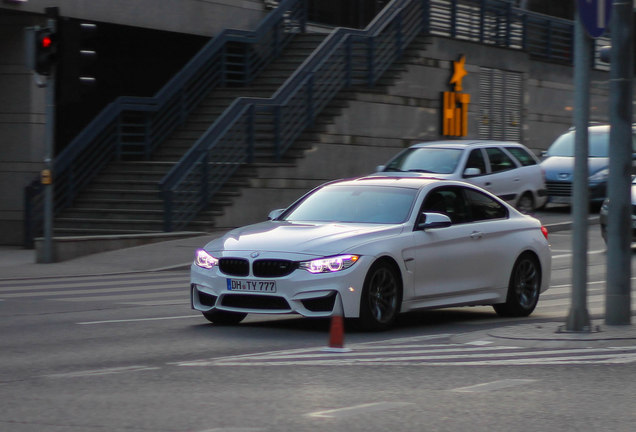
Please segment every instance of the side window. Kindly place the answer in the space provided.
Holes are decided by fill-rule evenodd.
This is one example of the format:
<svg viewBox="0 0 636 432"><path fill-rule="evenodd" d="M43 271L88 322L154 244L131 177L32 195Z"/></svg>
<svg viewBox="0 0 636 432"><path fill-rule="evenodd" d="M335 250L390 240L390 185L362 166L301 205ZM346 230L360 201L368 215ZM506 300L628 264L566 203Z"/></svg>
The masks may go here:
<svg viewBox="0 0 636 432"><path fill-rule="evenodd" d="M494 173L500 172L516 168L514 161L505 153L501 149L494 147L485 149L487 154L490 162L491 171Z"/></svg>
<svg viewBox="0 0 636 432"><path fill-rule="evenodd" d="M465 189L464 192L466 196L466 201L469 208L470 217L470 221L474 222L486 220L506 218L508 215L508 211L504 206L490 197L478 191L470 189Z"/></svg>
<svg viewBox="0 0 636 432"><path fill-rule="evenodd" d="M433 190L429 193L424 201L422 208L422 212L436 212L444 214L448 216L453 224L464 223L468 221L468 216L463 196L460 188L456 187L442 187Z"/></svg>
<svg viewBox="0 0 636 432"><path fill-rule="evenodd" d="M536 159L525 149L520 147L505 147L505 149L515 157L519 162L523 166L537 165Z"/></svg>
<svg viewBox="0 0 636 432"><path fill-rule="evenodd" d="M468 169L472 168L475 169L479 169L479 174L476 173L467 175L464 174L464 177L471 177L486 174L487 170L486 171L486 166L483 154L481 149L473 149L470 153L467 160L464 173Z"/></svg>

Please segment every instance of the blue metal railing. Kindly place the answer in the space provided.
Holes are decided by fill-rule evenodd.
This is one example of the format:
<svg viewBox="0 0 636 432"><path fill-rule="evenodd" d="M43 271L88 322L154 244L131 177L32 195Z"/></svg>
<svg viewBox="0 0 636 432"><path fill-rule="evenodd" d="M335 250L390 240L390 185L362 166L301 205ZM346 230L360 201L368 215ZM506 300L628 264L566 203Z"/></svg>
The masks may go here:
<svg viewBox="0 0 636 432"><path fill-rule="evenodd" d="M241 165L252 161L257 149L267 149L272 156L279 158L342 88L354 85L372 86L417 34L440 36L526 51L534 57L553 62L571 63L573 48L573 25L571 21L534 13L512 7L511 2L500 0L393 0L365 30L336 29L270 99L242 98L236 100L196 142L191 149L159 184L165 210L164 229L168 231L182 228L193 218ZM55 161L56 209L68 206L77 192L109 161L130 153L148 155L188 114L212 87L234 82L247 83L265 64L266 59L278 53L291 33L304 30L306 11L303 0L285 0L261 25L255 33L227 30L207 46L153 98L120 98L97 117ZM25 192L26 233L32 237L41 225L41 188L36 180ZM269 48L271 55L258 55Z"/></svg>
<svg viewBox="0 0 636 432"><path fill-rule="evenodd" d="M229 85L247 85L272 60L277 57L294 35L305 30L307 10L305 0L285 0L261 22L255 31L225 30L207 44L153 97L120 97L110 104L56 157L53 166L53 174L55 181L55 213L69 206L82 188L111 161L127 156L148 158L159 144L184 122L188 115L213 88ZM43 217L43 190L37 177L25 189L25 246L32 247L34 237L41 233Z"/></svg>

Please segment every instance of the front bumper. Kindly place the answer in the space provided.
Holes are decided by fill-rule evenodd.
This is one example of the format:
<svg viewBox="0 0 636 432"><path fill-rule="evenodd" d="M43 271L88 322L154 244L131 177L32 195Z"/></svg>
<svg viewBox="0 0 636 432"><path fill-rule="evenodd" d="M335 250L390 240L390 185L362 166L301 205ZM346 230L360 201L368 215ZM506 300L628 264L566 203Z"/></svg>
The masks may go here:
<svg viewBox="0 0 636 432"><path fill-rule="evenodd" d="M219 310L234 312L268 314L298 314L308 317L327 317L333 314L338 293L342 301L344 317L359 317L360 297L367 268L367 260L362 257L352 268L333 273L313 274L298 268L286 276L268 279L276 283L276 292L233 291L228 286L228 279L249 282L263 281L265 279L251 276L241 277L228 276L220 272L218 268L204 269L193 264L191 270L190 297L192 309L204 312Z"/></svg>

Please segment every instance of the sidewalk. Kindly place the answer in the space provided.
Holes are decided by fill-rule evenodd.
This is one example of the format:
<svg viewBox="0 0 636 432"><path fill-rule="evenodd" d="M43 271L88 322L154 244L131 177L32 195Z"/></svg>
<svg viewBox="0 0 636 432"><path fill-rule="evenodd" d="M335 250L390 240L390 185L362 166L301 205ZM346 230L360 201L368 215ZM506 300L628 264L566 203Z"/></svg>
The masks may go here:
<svg viewBox="0 0 636 432"><path fill-rule="evenodd" d="M0 246L0 280L7 279L40 278L70 276L77 276L152 271L189 268L196 249L203 246L209 241L222 235L223 230L206 235L162 242L88 255L65 261L47 264L36 263L35 250L27 250L20 247ZM539 212L536 216L547 227L549 232L554 232L570 229L571 225L569 210L556 208ZM590 224L598 223L598 215L590 215Z"/></svg>

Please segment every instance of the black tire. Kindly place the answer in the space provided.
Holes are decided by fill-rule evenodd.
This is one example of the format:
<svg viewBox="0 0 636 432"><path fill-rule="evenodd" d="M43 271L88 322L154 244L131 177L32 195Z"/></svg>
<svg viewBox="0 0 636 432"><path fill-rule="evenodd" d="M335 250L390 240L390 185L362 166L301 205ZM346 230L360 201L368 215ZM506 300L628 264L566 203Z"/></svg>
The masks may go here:
<svg viewBox="0 0 636 432"><path fill-rule="evenodd" d="M360 310L360 316L358 322L359 326L365 330L385 330L392 326L398 315L400 310L402 298L402 290L401 281L395 268L389 263L385 261L381 261L374 264L369 271L365 279L361 297Z"/></svg>
<svg viewBox="0 0 636 432"><path fill-rule="evenodd" d="M538 301L541 288L541 282L542 278L541 269L538 259L532 254L527 253L520 256L514 264L509 283L506 302L493 305L496 312L499 316L514 317L522 317L530 315L536 307Z"/></svg>
<svg viewBox="0 0 636 432"><path fill-rule="evenodd" d="M217 310L213 310L208 312L202 312L203 316L212 323L220 325L232 325L240 323L247 315L247 313L230 312Z"/></svg>
<svg viewBox="0 0 636 432"><path fill-rule="evenodd" d="M531 214L535 209L534 199L531 193L525 192L519 199L516 207L521 213L526 214Z"/></svg>

